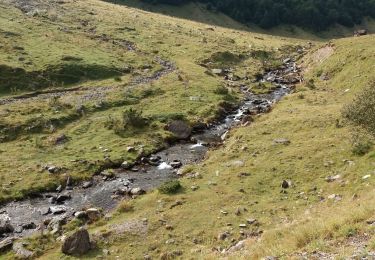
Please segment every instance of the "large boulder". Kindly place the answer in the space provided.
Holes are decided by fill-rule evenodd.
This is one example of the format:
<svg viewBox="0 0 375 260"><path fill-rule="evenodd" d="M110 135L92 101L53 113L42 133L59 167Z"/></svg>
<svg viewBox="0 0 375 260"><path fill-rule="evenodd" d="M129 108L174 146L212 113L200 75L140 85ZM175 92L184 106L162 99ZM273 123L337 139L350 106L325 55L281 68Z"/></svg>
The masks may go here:
<svg viewBox="0 0 375 260"><path fill-rule="evenodd" d="M10 220L9 216L5 215L0 215L0 235L1 235L5 233L12 233L14 231L14 227L10 224Z"/></svg>
<svg viewBox="0 0 375 260"><path fill-rule="evenodd" d="M34 253L26 248L25 249L25 245L27 245L27 243L19 242L13 244L13 250L15 254L18 259L29 259L33 257Z"/></svg>
<svg viewBox="0 0 375 260"><path fill-rule="evenodd" d="M174 136L178 139L185 139L189 138L192 132L192 128L185 122L181 120L175 120L168 124L167 129L168 131L172 132Z"/></svg>
<svg viewBox="0 0 375 260"><path fill-rule="evenodd" d="M90 250L91 246L91 244L89 234L87 230L83 228L80 228L79 230L74 233L70 236L66 238L64 242L63 241L62 249L61 249L64 254L71 255L82 255L86 253Z"/></svg>

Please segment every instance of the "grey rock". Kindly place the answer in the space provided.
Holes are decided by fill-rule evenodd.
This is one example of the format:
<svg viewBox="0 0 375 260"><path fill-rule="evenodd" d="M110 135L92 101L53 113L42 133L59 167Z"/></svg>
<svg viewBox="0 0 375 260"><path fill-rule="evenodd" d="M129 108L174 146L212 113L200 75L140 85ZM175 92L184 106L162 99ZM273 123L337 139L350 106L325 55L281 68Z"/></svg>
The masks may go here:
<svg viewBox="0 0 375 260"><path fill-rule="evenodd" d="M85 211L89 220L93 222L99 220L102 216L102 214L100 210L95 208L90 208Z"/></svg>
<svg viewBox="0 0 375 260"><path fill-rule="evenodd" d="M278 138L280 139L275 139L274 142L275 144L279 144L288 145L291 143L290 140L283 138Z"/></svg>
<svg viewBox="0 0 375 260"><path fill-rule="evenodd" d="M25 229L36 229L37 227L35 223L31 222L32 223L27 223L22 225L22 228Z"/></svg>
<svg viewBox="0 0 375 260"><path fill-rule="evenodd" d="M10 224L10 219L8 215L0 215L0 235L7 233L12 233L14 231L14 227Z"/></svg>
<svg viewBox="0 0 375 260"><path fill-rule="evenodd" d="M82 186L84 189L90 188L93 184L91 181L87 181L83 183Z"/></svg>
<svg viewBox="0 0 375 260"><path fill-rule="evenodd" d="M283 180L282 184L281 185L281 186L283 189L287 189L291 187L292 186L292 182L289 180Z"/></svg>
<svg viewBox="0 0 375 260"><path fill-rule="evenodd" d="M133 195L142 195L146 193L146 191L141 188L137 187L138 188L133 188L130 190L130 194Z"/></svg>
<svg viewBox="0 0 375 260"><path fill-rule="evenodd" d="M67 210L68 209L64 206L52 206L48 208L51 210L49 211L53 214L57 214L55 215L65 213Z"/></svg>
<svg viewBox="0 0 375 260"><path fill-rule="evenodd" d="M83 219L88 218L88 214L84 211L77 211L79 212L75 212L74 215L75 217L79 219Z"/></svg>
<svg viewBox="0 0 375 260"><path fill-rule="evenodd" d="M0 252L5 252L11 249L12 248L14 239L12 238L5 238L4 240L0 241Z"/></svg>
<svg viewBox="0 0 375 260"><path fill-rule="evenodd" d="M47 228L52 234L55 234L60 232L63 225L66 224L67 217L64 215L62 216L60 216L52 218L49 222Z"/></svg>
<svg viewBox="0 0 375 260"><path fill-rule="evenodd" d="M83 228L80 228L79 230L74 233L70 236L66 238L62 246L61 250L64 254L71 255L82 255L88 252L91 248L90 236L87 230Z"/></svg>
<svg viewBox="0 0 375 260"><path fill-rule="evenodd" d="M192 132L192 128L185 122L180 120L174 120L176 121L172 121L167 127L167 130L173 133L173 134L177 139L181 139L183 140L189 138Z"/></svg>
<svg viewBox="0 0 375 260"><path fill-rule="evenodd" d="M24 259L28 259L32 257L33 256L33 252L25 248L25 244L21 242L18 242L13 244L13 250L18 258Z"/></svg>

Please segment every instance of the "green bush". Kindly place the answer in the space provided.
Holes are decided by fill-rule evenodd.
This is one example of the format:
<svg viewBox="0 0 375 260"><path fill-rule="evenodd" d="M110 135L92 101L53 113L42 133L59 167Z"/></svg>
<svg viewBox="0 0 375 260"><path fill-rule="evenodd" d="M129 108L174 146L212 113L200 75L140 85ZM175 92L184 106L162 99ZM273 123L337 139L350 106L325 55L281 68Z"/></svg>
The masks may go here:
<svg viewBox="0 0 375 260"><path fill-rule="evenodd" d="M228 95L229 93L229 91L227 87L223 86L218 86L214 91L215 94L220 95Z"/></svg>
<svg viewBox="0 0 375 260"><path fill-rule="evenodd" d="M123 124L124 128L127 127L141 128L147 125L147 120L142 116L142 112L139 112L131 108L131 109L124 111L122 116Z"/></svg>
<svg viewBox="0 0 375 260"><path fill-rule="evenodd" d="M165 194L175 194L179 192L182 188L182 187L179 181L177 180L173 180L171 181L165 182L165 183L161 185L158 189L160 193Z"/></svg>
<svg viewBox="0 0 375 260"><path fill-rule="evenodd" d="M375 81L374 81L360 93L356 96L352 103L344 107L342 113L344 118L348 120L351 124L355 126L365 130L370 134L375 137Z"/></svg>
<svg viewBox="0 0 375 260"><path fill-rule="evenodd" d="M372 149L373 145L373 143L369 141L361 141L363 142L358 142L354 144L352 151L353 154L355 155L362 156L366 154Z"/></svg>

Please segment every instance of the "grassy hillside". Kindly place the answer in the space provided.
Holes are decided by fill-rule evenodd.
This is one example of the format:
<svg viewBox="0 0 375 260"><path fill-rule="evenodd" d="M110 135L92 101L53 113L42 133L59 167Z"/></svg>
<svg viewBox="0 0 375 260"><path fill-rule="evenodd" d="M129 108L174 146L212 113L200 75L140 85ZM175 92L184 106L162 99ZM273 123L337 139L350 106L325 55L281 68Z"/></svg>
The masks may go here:
<svg viewBox="0 0 375 260"><path fill-rule="evenodd" d="M313 41L313 46L299 63L305 68L305 82L297 87L296 91L276 105L271 113L258 117L251 126L237 128L232 131L223 146L209 152L205 161L200 164L186 167L186 177L181 180L184 190L174 195L164 195L157 191L121 204L119 209L87 228L99 247L86 258L103 256L107 259L140 259L147 255L157 259L187 258L198 259L257 259L267 256L275 256L287 259L303 255L309 258L334 257L348 257L354 254L367 255L375 250L374 227L365 222L375 217L375 210L372 205L374 178L373 174L374 148L362 157L352 153L352 129L343 122L340 110L365 86L374 80L374 35L364 37L335 40L329 43ZM1 112L0 176L3 186L0 192L2 200L22 197L35 191L54 187L69 175L76 180L89 177L105 163L104 156L108 154L113 162L136 158L142 151L131 153L125 152L128 145L143 146L143 154L162 146L170 136L164 129L165 123L176 115L185 117L190 123L211 120L223 101L237 102L240 95L238 85L230 86L230 96L218 95L216 89L224 84L221 78L209 75L199 63L206 58L218 57L218 53L246 54L261 50L271 52L280 60L291 46L307 46L306 42L294 38L278 37L208 25L93 0L82 2L66 1L62 4L50 5L46 15L27 16L14 6L1 2L4 11L0 16L9 26L0 23L0 30L17 34L17 41L6 38L0 51L3 66L22 69L28 73L40 75L50 67L79 66L91 69L98 65L121 73L91 78L88 72L76 82L52 84L54 77L48 75L48 85L42 87L50 92L67 88L72 90L56 99L46 93L35 98L16 100L10 98L33 90L22 84L16 89L4 88ZM142 129L124 129L120 135L106 127L111 118L117 118L128 108L135 109L151 120L151 124ZM60 252L60 243L50 236L29 239L29 246L43 259L71 259ZM246 59L232 65L238 74L249 76L250 80L263 69L263 61L253 55L245 55ZM143 80L164 67L157 62L156 56L172 62L175 68L156 80ZM33 62L30 66L9 54L14 45L23 47ZM44 164L54 164L66 169L58 178L40 169ZM62 145L55 145L53 141L61 134L68 136L70 140ZM64 228L64 232L69 233L82 223L74 221ZM282 180L289 180L293 183L289 189L281 189ZM274 139L285 138L290 141L290 145L276 144ZM244 248L225 250L243 240ZM135 52L121 45L125 41L136 47ZM82 165L71 160L84 159L90 163ZM35 35L29 38L25 23ZM15 255L11 252L1 257L12 259ZM84 113L76 112L79 105L84 105ZM106 154L98 146L110 149ZM68 28L69 32L64 33L58 28ZM248 219L257 219L256 223L248 223ZM66 56L82 58L66 60ZM5 75L7 83L12 76ZM42 36L51 31L50 37ZM248 224L242 229L239 224ZM48 46L40 50L41 44Z"/></svg>
<svg viewBox="0 0 375 260"><path fill-rule="evenodd" d="M159 15L99 1L85 2L65 1L60 3L32 1L28 10L20 10L19 6L2 1L1 32L7 35L0 50L2 71L0 79L3 97L0 102L1 128L0 178L4 180L4 186L0 193L0 201L21 197L41 190L54 188L69 175L77 181L90 176L107 164L105 158L109 157L117 165L126 159L131 161L140 155L161 147L170 136L164 129L165 124L173 118L182 117L191 122L209 121L216 117L219 106L225 101L235 103L240 88L233 86L229 95L217 94L216 89L224 84L221 78L204 73L208 70L199 64L204 60L226 51L236 55L244 54L245 59L234 65L242 77L248 74L250 83L254 74L262 69L262 61L251 55L252 51L267 49L281 55L275 50L283 45L298 45L300 40L269 37L221 28L212 28L204 24ZM111 125L120 119L123 113L131 108L142 113L151 122L143 129L125 129L117 135ZM66 170L58 176L52 176L42 169L46 165L54 165ZM55 145L56 138L65 135L68 141L61 145ZM125 152L128 146L140 147L136 153ZM75 163L78 159L88 162L85 164ZM102 152L107 149L111 152Z"/></svg>

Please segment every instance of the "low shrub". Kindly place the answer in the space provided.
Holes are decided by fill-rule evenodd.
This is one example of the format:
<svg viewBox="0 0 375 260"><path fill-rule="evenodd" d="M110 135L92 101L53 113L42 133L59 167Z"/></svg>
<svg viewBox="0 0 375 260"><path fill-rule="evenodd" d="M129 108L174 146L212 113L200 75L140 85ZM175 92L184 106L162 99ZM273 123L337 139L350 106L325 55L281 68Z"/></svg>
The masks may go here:
<svg viewBox="0 0 375 260"><path fill-rule="evenodd" d="M182 186L178 180L174 180L166 182L165 183L161 185L158 189L160 193L165 194L175 194L179 192L182 188Z"/></svg>

